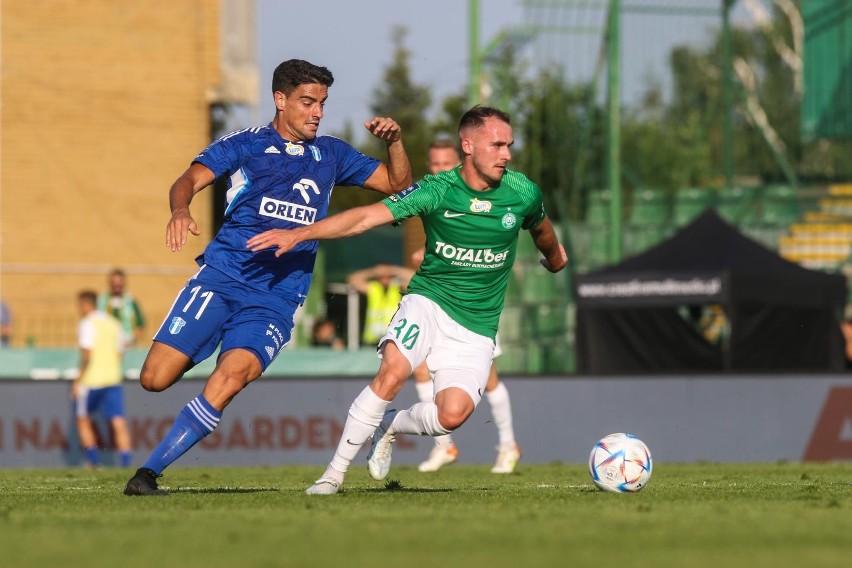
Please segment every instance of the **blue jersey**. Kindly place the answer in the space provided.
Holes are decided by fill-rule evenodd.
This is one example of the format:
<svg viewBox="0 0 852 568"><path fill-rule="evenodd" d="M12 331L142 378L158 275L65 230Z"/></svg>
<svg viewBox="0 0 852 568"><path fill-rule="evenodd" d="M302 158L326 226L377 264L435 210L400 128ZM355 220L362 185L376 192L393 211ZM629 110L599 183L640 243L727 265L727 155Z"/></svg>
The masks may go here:
<svg viewBox="0 0 852 568"><path fill-rule="evenodd" d="M228 133L208 147L193 160L207 167L218 177L226 175L228 183L224 224L197 260L200 265L205 264L253 288L301 303L305 298L309 288L318 245L318 241L306 241L276 259L273 248L257 252L248 250L245 243L255 235L271 229L289 229L311 224L326 217L334 185L362 185L377 168L380 161L364 155L342 140L328 136L321 136L311 141L294 143L283 138L271 125Z"/></svg>

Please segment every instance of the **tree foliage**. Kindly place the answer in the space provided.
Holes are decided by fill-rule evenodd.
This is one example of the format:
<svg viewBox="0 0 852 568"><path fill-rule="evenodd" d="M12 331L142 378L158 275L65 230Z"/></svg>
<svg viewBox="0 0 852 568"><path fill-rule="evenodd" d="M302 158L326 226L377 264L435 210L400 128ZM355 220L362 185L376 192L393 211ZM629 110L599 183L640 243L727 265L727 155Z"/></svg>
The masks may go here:
<svg viewBox="0 0 852 568"><path fill-rule="evenodd" d="M414 180L426 173L426 150L431 140L433 129L426 117L432 101L431 92L427 86L415 84L411 76L410 52L405 45L407 30L403 27L396 27L392 30L393 52L391 62L385 67L380 84L374 90L370 109L374 116L383 116L392 117L401 127L405 147L411 163ZM377 201L383 196L360 191L356 192L343 192L337 191L332 206L336 211ZM386 161L387 154L384 142L370 136L360 149L364 153Z"/></svg>
<svg viewBox="0 0 852 568"><path fill-rule="evenodd" d="M559 69L551 68L530 76L528 65L510 48L487 60L485 68L490 95L486 103L504 109L512 116L516 142L512 167L524 172L546 190L554 217L582 218L587 193L606 187L605 109L589 84L570 84ZM622 109L621 137L623 184L627 193L638 187L657 187L671 192L683 187L722 187L724 178L722 31L706 47L678 46L668 56L673 88L668 94L652 80L638 103ZM794 73L779 55L773 42L779 38L792 45L790 25L780 10L774 10L771 33L754 27L732 29L732 57L747 63L756 78L756 96L787 157L801 180L852 179L851 142L802 139L800 128L800 98L794 86ZM380 83L373 92L372 110L376 115L391 116L401 124L415 179L424 174L426 149L435 136L455 137L458 120L467 108L466 85L460 85L456 93L439 101L437 114L430 120L427 116L432 99L428 86L415 84L411 76L410 53L405 45L406 28L392 29L394 50ZM784 173L755 120L744 104L745 88L735 76L733 94L733 150L737 179L758 183L784 182ZM376 200L363 192L337 192L333 206L338 209ZM385 159L383 144L371 138L361 151Z"/></svg>

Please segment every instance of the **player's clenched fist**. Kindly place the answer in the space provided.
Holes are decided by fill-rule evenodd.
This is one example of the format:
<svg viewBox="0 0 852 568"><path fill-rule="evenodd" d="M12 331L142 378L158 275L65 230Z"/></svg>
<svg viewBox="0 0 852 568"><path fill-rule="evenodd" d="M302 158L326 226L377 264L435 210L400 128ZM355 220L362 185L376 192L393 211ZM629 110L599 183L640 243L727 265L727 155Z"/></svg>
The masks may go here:
<svg viewBox="0 0 852 568"><path fill-rule="evenodd" d="M401 128L392 118L386 117L374 117L373 119L364 123L364 126L376 137L388 143L397 142L401 137Z"/></svg>

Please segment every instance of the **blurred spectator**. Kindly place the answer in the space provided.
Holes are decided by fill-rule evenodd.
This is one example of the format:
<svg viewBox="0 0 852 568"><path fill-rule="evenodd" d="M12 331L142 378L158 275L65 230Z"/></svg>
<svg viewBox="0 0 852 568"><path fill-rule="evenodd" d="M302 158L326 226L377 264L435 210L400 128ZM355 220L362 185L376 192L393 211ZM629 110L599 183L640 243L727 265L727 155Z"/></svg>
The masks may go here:
<svg viewBox="0 0 852 568"><path fill-rule="evenodd" d="M117 320L97 308L97 296L95 292L86 290L78 294L77 304L81 319L78 330L78 339L80 350L80 364L78 378L72 383L71 397L76 403L76 417L79 436L84 453L87 467L96 467L100 462L97 440L91 416L95 412L101 412L109 422L112 429L116 448L119 452L121 467L129 466L131 458L131 440L124 412L121 361L123 346L122 328Z"/></svg>
<svg viewBox="0 0 852 568"><path fill-rule="evenodd" d="M713 304L705 307L699 321L699 328L702 335L707 341L713 344L720 344L727 335L728 322L723 307L718 304Z"/></svg>
<svg viewBox="0 0 852 568"><path fill-rule="evenodd" d="M456 143L450 139L437 139L431 143L428 149L427 160L427 165L430 174L436 174L440 172L450 170L461 164L461 157Z"/></svg>
<svg viewBox="0 0 852 568"><path fill-rule="evenodd" d="M376 345L385 332L402 298L402 294L407 288L408 283L415 270L401 266L386 264L378 264L372 267L356 271L350 274L347 282L360 293L366 295L366 314L364 327L362 335L362 343L366 345Z"/></svg>
<svg viewBox="0 0 852 568"><path fill-rule="evenodd" d="M11 313L5 301L0 300L0 348L4 347L8 347L11 341L12 327L12 322Z"/></svg>
<svg viewBox="0 0 852 568"><path fill-rule="evenodd" d="M97 305L98 309L110 314L121 322L123 330L124 346L129 347L140 342L145 326L145 320L141 309L138 303L126 290L126 275L123 270L116 268L108 274L108 291L99 295Z"/></svg>
<svg viewBox="0 0 852 568"><path fill-rule="evenodd" d="M840 328L844 339L844 351L846 364L845 365L846 369L852 369L852 304L846 306L842 320L840 324Z"/></svg>
<svg viewBox="0 0 852 568"><path fill-rule="evenodd" d="M340 350L344 349L345 345L342 339L337 336L337 326L331 319L321 318L314 322L312 333L312 345L315 347L327 347L336 350Z"/></svg>

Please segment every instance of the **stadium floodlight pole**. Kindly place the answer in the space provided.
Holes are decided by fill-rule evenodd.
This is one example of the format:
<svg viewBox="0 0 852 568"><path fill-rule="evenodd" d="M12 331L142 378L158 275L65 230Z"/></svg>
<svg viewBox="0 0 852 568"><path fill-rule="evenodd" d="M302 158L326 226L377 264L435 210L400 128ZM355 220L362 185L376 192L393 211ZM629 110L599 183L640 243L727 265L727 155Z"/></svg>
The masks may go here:
<svg viewBox="0 0 852 568"><path fill-rule="evenodd" d="M619 82L620 74L620 20L621 0L610 0L607 35L608 85L607 108L607 153L608 187L610 195L610 223L609 262L614 263L621 260L623 247L622 232L621 160L620 145L620 86Z"/></svg>
<svg viewBox="0 0 852 568"><path fill-rule="evenodd" d="M723 129L723 171L725 179L726 192L733 188L734 167L733 144L733 128L732 97L733 85L732 52L731 46L732 40L730 21L730 11L734 0L724 0L722 7L722 68L723 74L722 95Z"/></svg>
<svg viewBox="0 0 852 568"><path fill-rule="evenodd" d="M468 102L471 107L480 103L481 91L481 54L479 46L479 0L468 0L469 24L469 81Z"/></svg>

